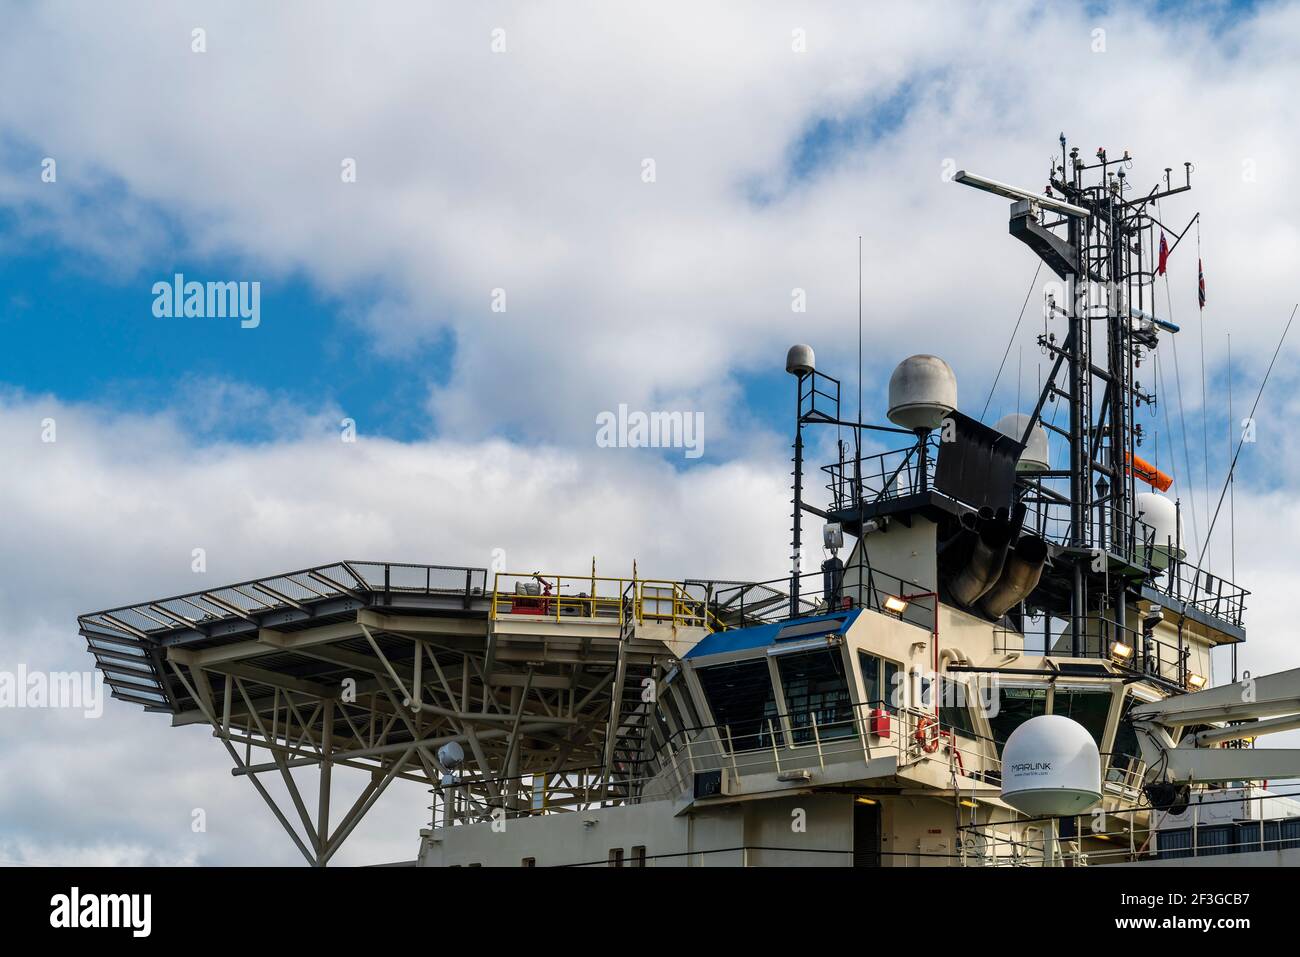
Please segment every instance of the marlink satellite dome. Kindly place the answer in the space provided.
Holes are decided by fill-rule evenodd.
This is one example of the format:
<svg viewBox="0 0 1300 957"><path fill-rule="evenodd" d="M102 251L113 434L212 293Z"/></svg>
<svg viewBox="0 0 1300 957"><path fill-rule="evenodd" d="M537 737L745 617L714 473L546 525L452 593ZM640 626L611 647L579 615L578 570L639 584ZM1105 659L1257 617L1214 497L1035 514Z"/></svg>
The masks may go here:
<svg viewBox="0 0 1300 957"><path fill-rule="evenodd" d="M1021 724L1010 736L1003 749L1001 798L1006 804L1030 816L1068 816L1085 812L1101 799L1100 761L1098 747L1089 732L1079 723L1060 715L1039 715Z"/></svg>

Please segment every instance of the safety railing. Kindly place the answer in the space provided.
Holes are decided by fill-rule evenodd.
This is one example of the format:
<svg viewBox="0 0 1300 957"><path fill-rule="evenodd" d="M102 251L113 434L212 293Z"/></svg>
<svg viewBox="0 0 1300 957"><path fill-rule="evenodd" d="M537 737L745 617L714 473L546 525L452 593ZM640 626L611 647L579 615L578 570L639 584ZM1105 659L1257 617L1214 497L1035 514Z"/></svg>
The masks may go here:
<svg viewBox="0 0 1300 957"><path fill-rule="evenodd" d="M715 620L729 628L737 628L786 620L792 617L815 614L825 610L821 601L822 578L818 573L801 575L800 582L805 591L793 616L791 612L789 589L791 585L791 577L751 582L694 580L683 583L688 592L706 605Z"/></svg>
<svg viewBox="0 0 1300 957"><path fill-rule="evenodd" d="M860 607L896 616L920 628L932 629L934 616L933 598L921 585L869 566L847 566L839 593L828 600L823 571L798 574L801 596L796 608L791 608L790 591L794 579L790 576L760 581L710 580L695 579L671 580L532 573L496 572L490 592L490 616L525 615L559 621L576 618L607 621L618 624L655 622L720 631L785 621L792 618L831 613ZM898 605L897 599L906 599L902 612L890 610Z"/></svg>
<svg viewBox="0 0 1300 957"><path fill-rule="evenodd" d="M534 772L507 777L483 777L467 775L459 779L441 783L431 790L433 801L429 807L432 827L437 828L570 812L598 806L607 799L608 789L601 766L588 766L555 771Z"/></svg>
<svg viewBox="0 0 1300 957"><path fill-rule="evenodd" d="M1179 558L1190 547L1187 541L1160 540L1155 529L1138 517L1130 518L1123 535L1117 535L1109 523L1100 521L1095 512L1089 522L1085 539L1134 568L1149 570L1146 586L1168 599L1169 608L1177 610L1185 607L1238 627L1242 624L1250 591L1204 568L1198 568L1192 554ZM1073 539L1068 503L1038 496L1031 483L1025 497L1030 507L1025 519L1025 528L1058 545L1069 546Z"/></svg>
<svg viewBox="0 0 1300 957"><path fill-rule="evenodd" d="M633 775L617 761L610 776L598 765L554 771L527 772L511 777L486 777L470 774L434 789L433 827L575 811L591 807L640 803L692 794L697 773L722 770L738 786L750 775L821 769L839 762L895 758L899 768L930 758L947 766L955 782L997 784L1001 765L993 744L940 722L932 709L891 708L884 702L852 704L846 703L766 715L758 724L700 725L676 730L646 750L646 769Z"/></svg>
<svg viewBox="0 0 1300 957"><path fill-rule="evenodd" d="M903 621L928 631L934 628L937 598L918 583L903 579L886 571L867 566L850 566L846 571L846 581L858 580L861 584L847 584L843 593L853 599L855 604L880 613L893 615ZM906 604L901 611L895 611L900 599Z"/></svg>
<svg viewBox="0 0 1300 957"><path fill-rule="evenodd" d="M1132 673L1140 673L1178 690L1195 690L1190 645L1186 645L1180 650L1176 644L1146 635L1143 631L1122 625L1105 615L1091 615L1084 620L1084 631L1075 643L1071 638L1068 620L1042 615L1026 618L1023 631L1000 624L994 625L994 651L1000 653L1031 653L1054 657L1099 659L1110 661Z"/></svg>
<svg viewBox="0 0 1300 957"><path fill-rule="evenodd" d="M301 610L327 600L345 597L361 597L367 600L391 601L394 595L462 598L466 603L483 595L487 570L469 567L352 561L343 561L236 583L78 616L83 629L143 639L182 629L193 629L224 620L257 621L260 615L294 609Z"/></svg>
<svg viewBox="0 0 1300 957"><path fill-rule="evenodd" d="M821 467L827 478L832 510L846 510L908 496L933 486L939 448L938 434L932 434L926 438L926 454L923 462L919 441L906 447L839 461Z"/></svg>
<svg viewBox="0 0 1300 957"><path fill-rule="evenodd" d="M1239 627L1242 623L1249 591L1205 569L1199 569L1185 561L1174 561L1162 576L1150 582L1153 589L1169 597L1173 610L1186 606Z"/></svg>
<svg viewBox="0 0 1300 957"><path fill-rule="evenodd" d="M993 822L960 825L959 830L960 863L966 866L1097 866L1106 864L1216 857L1225 855L1300 849L1300 804L1293 800L1297 791L1251 793L1243 789L1207 789L1196 792L1185 810L1175 814L1145 805L1114 808L1061 819L1033 818L1018 814ZM1105 788L1113 790L1114 783L1108 779ZM1137 775L1146 769L1129 767Z"/></svg>
<svg viewBox="0 0 1300 957"><path fill-rule="evenodd" d="M716 631L790 619L789 577L760 582L643 579L497 572L491 591L490 616L496 618L502 615L528 615L561 620L568 618L602 619L623 624L629 620L639 623L654 622L703 627ZM805 588L817 590L800 601L797 615L810 615L827 609L820 599L822 579L819 573L800 576Z"/></svg>
<svg viewBox="0 0 1300 957"><path fill-rule="evenodd" d="M618 625L654 623L722 630L725 626L701 599L692 595L685 583L668 580L499 572L495 574L490 597L490 617L495 620L503 616L527 616L560 622L576 619L602 621Z"/></svg>
<svg viewBox="0 0 1300 957"><path fill-rule="evenodd" d="M1116 794L1128 801L1139 802L1147 774L1147 766L1141 758L1131 755L1115 752L1108 755L1102 755L1104 766L1103 788L1108 793Z"/></svg>
<svg viewBox="0 0 1300 957"><path fill-rule="evenodd" d="M817 708L771 713L756 721L701 726L678 730L655 750L652 763L658 770L646 780L658 786L644 796L664 797L690 790L695 774L721 770L737 782L750 775L825 768L829 764L851 760L869 761L890 756L902 767L928 758L946 762L958 776L972 780L997 781L1001 765L994 746L942 722L931 709L894 708L883 702L859 703L842 702Z"/></svg>
<svg viewBox="0 0 1300 957"><path fill-rule="evenodd" d="M826 614L856 608L863 608L895 615L910 624L930 630L933 625L933 600L923 586L867 565L851 565L844 569L844 577L838 594L828 599L825 590L825 574L821 571L803 573L797 576L800 586L800 602L792 615L789 592L792 582L791 576L759 582L713 582L687 581L683 586L707 606L713 623L731 628L776 623L799 617ZM888 600L908 599L901 613L890 611Z"/></svg>

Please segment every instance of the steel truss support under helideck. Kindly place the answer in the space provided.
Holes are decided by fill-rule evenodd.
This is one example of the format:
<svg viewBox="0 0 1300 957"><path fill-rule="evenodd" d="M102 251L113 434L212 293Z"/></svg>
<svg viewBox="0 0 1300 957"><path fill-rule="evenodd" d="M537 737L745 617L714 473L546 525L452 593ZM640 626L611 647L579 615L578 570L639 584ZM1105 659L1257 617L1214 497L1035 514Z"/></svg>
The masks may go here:
<svg viewBox="0 0 1300 957"><path fill-rule="evenodd" d="M499 574L489 588L486 570L460 566L345 561L78 616L80 631L115 697L170 716L174 725L206 724L230 754L234 776L246 777L310 865L325 866L395 780L413 782L433 793L432 824L463 824L634 801L663 743L663 729L652 720L654 689L674 659L707 633L703 601L689 587L711 593L712 584L599 578L594 573L575 580ZM340 801L348 776L359 781L353 801ZM303 785L315 768L315 794Z"/></svg>
<svg viewBox="0 0 1300 957"><path fill-rule="evenodd" d="M336 708L359 743L386 741L398 715L390 711L381 718L374 701L350 715L350 706L335 699L275 688L270 695L255 699L248 689L258 683L220 671L227 679L219 703L212 687L212 673L199 664L169 663L180 681L195 695L202 711L233 760L236 774L247 777L310 865L324 866L394 779L421 780L406 770L416 747L407 745L395 761L373 765L345 756L347 751L336 748L333 731ZM332 775L334 765L368 771L369 781L333 831L329 830ZM312 765L318 767L319 781L314 820L291 769ZM259 774L278 773L297 815L301 834L259 779ZM269 763L253 764L253 749L264 749L270 757ZM361 729L367 727L372 731L369 739Z"/></svg>
<svg viewBox="0 0 1300 957"><path fill-rule="evenodd" d="M607 741L610 726L626 735L627 715L611 714L611 688L627 676L630 636L569 637L565 629L537 628L531 621L514 634L506 622L385 614L362 607L352 619L289 632L262 628L253 639L198 649L171 647L166 651L166 665L195 706L174 716L174 724L207 723L231 756L235 776L246 776L309 864L324 867L394 780L413 781L434 792L434 819L466 823L528 812L541 799L549 811L579 808L628 797L603 769L619 742ZM334 821L335 769L362 772L367 780L350 807ZM447 787L437 749L452 742L462 744L467 760ZM298 770L316 768L316 794L305 793Z"/></svg>

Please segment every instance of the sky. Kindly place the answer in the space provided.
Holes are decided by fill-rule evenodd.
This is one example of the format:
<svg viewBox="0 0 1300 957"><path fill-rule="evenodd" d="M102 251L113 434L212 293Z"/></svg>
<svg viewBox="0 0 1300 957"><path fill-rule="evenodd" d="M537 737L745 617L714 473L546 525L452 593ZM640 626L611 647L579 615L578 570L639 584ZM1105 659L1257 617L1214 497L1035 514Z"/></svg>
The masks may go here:
<svg viewBox="0 0 1300 957"><path fill-rule="evenodd" d="M1156 301L1184 330L1160 351L1165 403L1143 424L1201 534L1224 482L1234 426L1250 403L1297 297L1300 201L1284 179L1300 145L1300 3L659 3L34 3L0 0L0 482L9 528L0 543L0 668L88 669L77 613L346 558L488 566L496 548L518 569L631 571L662 577L772 579L787 570L789 420L794 388L782 365L789 344L807 341L856 404L858 241L863 242L863 415L882 420L889 371L910 353L937 352L956 370L961 408L990 422L1031 402L1046 363L1038 345L1045 283L1030 252L1006 234L1004 201L953 185L958 167L1039 189L1062 131L1084 151L1133 152L1133 182L1149 185L1192 161L1193 192L1167 200L1161 216L1176 229L1202 214L1174 255ZM96 720L56 710L0 712L0 862L295 863L296 852L209 735L112 700ZM1214 568L1253 589L1242 666L1260 673L1290 665L1288 592L1298 570L1296 342L1287 340L1257 416L1257 442L1243 447L1230 527L1224 514L1208 551ZM396 785L338 855L342 864L411 858L428 795ZM701 415L702 451L600 447L596 417L623 407ZM155 286L179 274L191 281L259 284L258 319L157 315ZM1198 311L1195 286L1198 243L1209 301ZM202 583L190 568L193 548L209 557ZM207 810L207 831L190 830L196 807Z"/></svg>

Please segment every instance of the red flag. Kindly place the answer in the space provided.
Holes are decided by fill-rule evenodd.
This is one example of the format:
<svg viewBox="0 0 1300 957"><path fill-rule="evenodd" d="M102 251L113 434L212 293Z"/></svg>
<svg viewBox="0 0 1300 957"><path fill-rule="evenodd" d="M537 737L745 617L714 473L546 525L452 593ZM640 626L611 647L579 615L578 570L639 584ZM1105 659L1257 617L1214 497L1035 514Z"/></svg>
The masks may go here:
<svg viewBox="0 0 1300 957"><path fill-rule="evenodd" d="M1169 251L1165 235L1162 229L1160 236L1159 251L1158 274L1165 276Z"/></svg>
<svg viewBox="0 0 1300 957"><path fill-rule="evenodd" d="M1200 309L1204 308L1206 301L1205 283L1202 262L1198 256L1198 296Z"/></svg>

